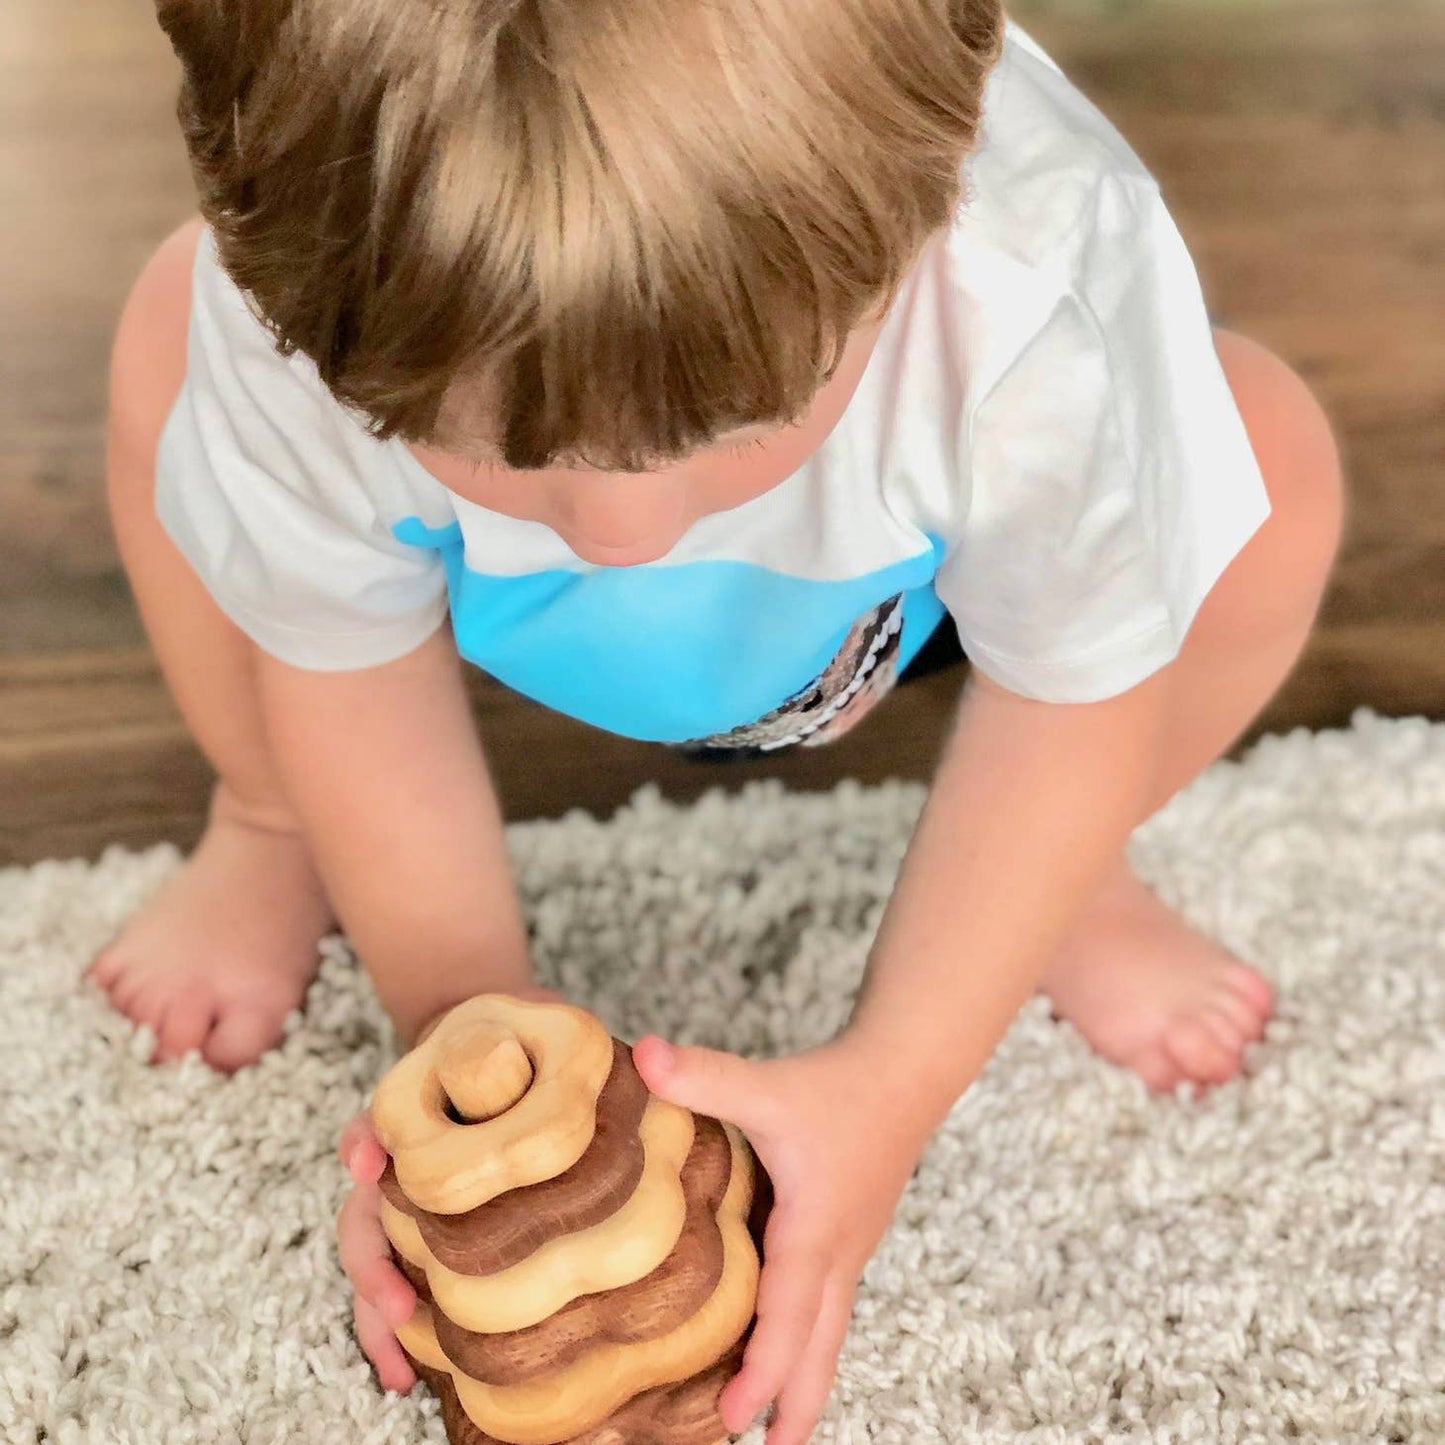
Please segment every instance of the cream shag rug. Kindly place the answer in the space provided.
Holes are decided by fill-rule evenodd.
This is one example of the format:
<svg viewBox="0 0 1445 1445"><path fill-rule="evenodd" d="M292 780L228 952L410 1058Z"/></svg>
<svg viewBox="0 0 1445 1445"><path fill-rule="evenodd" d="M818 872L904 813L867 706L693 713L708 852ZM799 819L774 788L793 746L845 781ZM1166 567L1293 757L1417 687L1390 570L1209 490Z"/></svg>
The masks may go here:
<svg viewBox="0 0 1445 1445"><path fill-rule="evenodd" d="M1281 1011L1241 1079L1202 1100L1151 1097L1135 1079L1102 1063L1035 999L931 1146L863 1283L821 1440L838 1442L1443 1441L1445 1426L1445 726L1359 711L1349 730L1264 738L1240 764L1219 763L1139 832L1131 846L1138 869L1167 899L1278 983ZM444 1441L432 1400L382 1394L354 1340L332 1224L345 1190L335 1139L391 1058L392 1035L362 974L337 940L325 944L322 971L282 1048L228 1080L196 1060L154 1069L141 1062L151 1043L77 982L93 950L179 863L165 848L0 872L0 1437L8 1443L343 1445ZM827 795L791 795L771 784L677 808L645 788L609 822L579 814L511 830L543 974L629 1039L647 1030L758 1055L793 1050L826 1038L842 1023L923 792L917 785L844 786Z"/></svg>

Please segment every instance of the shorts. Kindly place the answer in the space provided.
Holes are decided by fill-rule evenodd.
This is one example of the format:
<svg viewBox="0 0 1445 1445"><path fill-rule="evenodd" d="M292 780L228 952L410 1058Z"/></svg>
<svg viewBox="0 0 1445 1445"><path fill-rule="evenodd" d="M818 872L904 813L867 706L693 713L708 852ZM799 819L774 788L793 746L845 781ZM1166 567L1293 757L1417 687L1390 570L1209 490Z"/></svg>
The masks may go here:
<svg viewBox="0 0 1445 1445"><path fill-rule="evenodd" d="M946 614L899 677L897 687L967 660L954 620Z"/></svg>
<svg viewBox="0 0 1445 1445"><path fill-rule="evenodd" d="M946 614L893 684L895 689L966 660L954 620ZM738 761L774 755L777 750L753 746L724 747L713 745L706 746L672 745L683 756L699 761Z"/></svg>

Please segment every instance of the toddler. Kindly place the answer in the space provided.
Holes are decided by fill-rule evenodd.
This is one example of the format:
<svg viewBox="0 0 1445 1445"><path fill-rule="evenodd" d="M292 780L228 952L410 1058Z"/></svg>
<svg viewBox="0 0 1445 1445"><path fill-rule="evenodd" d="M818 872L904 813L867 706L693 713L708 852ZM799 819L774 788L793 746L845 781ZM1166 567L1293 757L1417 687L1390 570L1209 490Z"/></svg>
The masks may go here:
<svg viewBox="0 0 1445 1445"><path fill-rule="evenodd" d="M1288 673L1310 628L1341 532L1341 473L1329 425L1303 382L1262 346L1210 326L1195 268L1153 178L1127 143L994 0L159 0L159 15L185 67L180 109L202 211L164 242L135 283L115 335L107 454L114 527L140 609L175 700L218 775L207 831L187 866L95 961L89 974L170 1060L191 1049L231 1070L271 1048L317 967L317 939L340 922L407 1045L452 1004L486 989L545 996L534 978L489 776L465 701L458 658L594 727L710 755L821 745L853 727L897 682L961 644L972 670L847 1027L824 1047L768 1062L640 1039L636 1063L654 1092L743 1127L775 1182L756 1330L721 1409L736 1430L771 1403L770 1445L804 1442L826 1402L857 1282L927 1141L1035 989L1106 1057L1160 1090L1229 1079L1272 1008L1267 982L1158 901L1126 863L1129 833L1238 738ZM361 1343L389 1387L413 1382L392 1330L414 1303L376 1221L380 1147L362 1115L340 1145L357 1183L338 1221Z"/></svg>

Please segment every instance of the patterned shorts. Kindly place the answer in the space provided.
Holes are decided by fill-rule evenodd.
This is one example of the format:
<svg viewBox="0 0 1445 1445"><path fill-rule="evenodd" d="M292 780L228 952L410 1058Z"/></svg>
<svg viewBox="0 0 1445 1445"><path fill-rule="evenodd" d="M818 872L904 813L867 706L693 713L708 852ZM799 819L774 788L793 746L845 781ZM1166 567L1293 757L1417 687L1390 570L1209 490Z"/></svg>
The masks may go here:
<svg viewBox="0 0 1445 1445"><path fill-rule="evenodd" d="M830 698L825 677L762 720L716 738L672 745L675 751L700 762L754 759L791 746L819 746L839 737L887 692L966 659L953 619L945 616L901 673L891 664L901 626L901 615L886 604L840 649L839 660L846 659L854 677L841 692L834 690Z"/></svg>

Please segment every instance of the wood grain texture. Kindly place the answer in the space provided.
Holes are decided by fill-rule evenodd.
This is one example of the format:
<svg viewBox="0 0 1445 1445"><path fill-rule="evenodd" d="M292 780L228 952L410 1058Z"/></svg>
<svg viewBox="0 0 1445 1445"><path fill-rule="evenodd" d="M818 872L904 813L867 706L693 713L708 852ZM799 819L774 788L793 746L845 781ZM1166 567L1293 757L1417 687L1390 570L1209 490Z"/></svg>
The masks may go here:
<svg viewBox="0 0 1445 1445"><path fill-rule="evenodd" d="M695 1121L688 1110L654 1097L649 1100L638 1129L644 1152L644 1168L636 1189L610 1216L575 1234L551 1230L539 1250L505 1270L489 1275L461 1274L446 1268L433 1258L413 1219L380 1202L381 1225L400 1254L426 1271L431 1295L454 1323L469 1331L483 1333L523 1330L535 1326L582 1295L619 1290L657 1269L673 1248L686 1217L687 1203L679 1178L695 1138Z"/></svg>
<svg viewBox="0 0 1445 1445"><path fill-rule="evenodd" d="M397 1181L412 1202L437 1213L455 1214L475 1209L507 1191L550 1180L579 1162L596 1132L596 1102L614 1067L615 1045L598 1018L576 1005L530 1001L503 994L480 994L452 1008L426 1036L390 1068L375 1089L369 1109L377 1136L392 1160ZM503 1107L468 1119L466 1097L484 1093L495 1099L493 1084L500 1073L510 1085L517 1080L510 1063L518 1045L531 1069Z"/></svg>
<svg viewBox="0 0 1445 1445"><path fill-rule="evenodd" d="M1213 320L1268 344L1310 382L1332 418L1345 460L1351 495L1346 538L1315 634L1298 669L1248 736L1297 725L1344 725L1355 706L1445 718L1445 285L1445 7L1430 0L1339 0L1326 4L1137 7L1125 13L1019 5L1014 11L1153 169L1199 265ZM188 170L173 118L176 64L145 0L8 0L0 28L0 420L0 861L95 853L107 843L192 842L201 822L210 773L186 739L151 664L115 558L101 493L105 371L110 336L126 289L155 244L194 208ZM960 681L956 671L903 689L840 743L810 752L788 750L757 763L697 763L571 723L475 675L472 693L508 817L554 816L575 805L605 814L650 778L679 799L756 776L779 776L795 787L827 787L840 777L929 776Z"/></svg>
<svg viewBox="0 0 1445 1445"><path fill-rule="evenodd" d="M586 1355L557 1371L513 1385L488 1385L466 1375L442 1352L432 1325L432 1307L420 1300L410 1318L397 1327L397 1336L406 1353L421 1365L450 1373L464 1413L484 1431L512 1445L561 1445L609 1420L645 1392L672 1385L709 1370L741 1339L752 1322L759 1270L757 1248L750 1232L749 1208L753 1190L752 1155L736 1127L720 1123L727 1136L732 1161L726 1191L715 1213L715 1225L722 1237L723 1261L719 1283L695 1314L673 1329L641 1341L624 1343L601 1338Z"/></svg>
<svg viewBox="0 0 1445 1445"><path fill-rule="evenodd" d="M731 1156L726 1134L716 1120L698 1118L695 1138L680 1173L688 1209L676 1246L657 1267L641 1279L606 1293L583 1295L528 1329L486 1334L467 1330L433 1311L437 1340L448 1357L471 1378L494 1384L520 1383L573 1363L600 1342L638 1344L678 1328L700 1310L722 1280L723 1242L715 1220L730 1178ZM423 1273L410 1266L405 1272L423 1299L434 1300Z"/></svg>
<svg viewBox="0 0 1445 1445"><path fill-rule="evenodd" d="M396 1262L417 1290L417 1304L396 1335L417 1367L449 1378L461 1411L447 1414L454 1445L480 1432L513 1445L557 1445L617 1423L618 1411L639 1428L639 1396L671 1415L679 1398L657 1392L710 1372L731 1352L752 1323L760 1265L755 1161L746 1139L735 1127L666 1102L642 1089L625 1043L610 1036L599 1018L573 1006L483 993L458 1004L378 1082L371 1105L377 1133L396 1167L380 1212ZM640 1141L645 1165L632 1193L601 1218L576 1215L572 1170L597 1172L589 1150L629 1159ZM429 1197L484 1196L465 1216L438 1219L453 1258L450 1266L438 1260L425 1240L432 1220L406 1180L419 1179ZM508 1212L532 1213L542 1226L532 1250L521 1259L499 1258L490 1237L494 1217L511 1237ZM566 1072L579 1034L604 1041L609 1068ZM514 1069L513 1044L525 1052L523 1073ZM474 1119L464 1100L469 1097L486 1100ZM575 1127L578 1099L585 1101L585 1127ZM581 1136L584 1148L556 1147ZM432 1166L445 1157L444 1177Z"/></svg>
<svg viewBox="0 0 1445 1445"><path fill-rule="evenodd" d="M470 1210L455 1214L435 1214L414 1204L400 1187L390 1155L379 1183L384 1199L414 1220L431 1255L447 1269L464 1274L486 1274L509 1268L539 1249L550 1233L559 1230L570 1233L588 1228L611 1216L637 1188L645 1161L638 1131L649 1094L625 1044L614 1040L612 1069L596 1100L595 1131L582 1156L571 1168L548 1180L509 1191Z"/></svg>
<svg viewBox="0 0 1445 1445"><path fill-rule="evenodd" d="M642 1393L603 1424L572 1439L567 1445L719 1445L731 1437L721 1423L716 1403L724 1387L740 1367L747 1340L746 1335L731 1352L710 1369L679 1384ZM417 1364L417 1374L438 1394L450 1445L506 1445L475 1426L464 1414L450 1375Z"/></svg>

